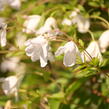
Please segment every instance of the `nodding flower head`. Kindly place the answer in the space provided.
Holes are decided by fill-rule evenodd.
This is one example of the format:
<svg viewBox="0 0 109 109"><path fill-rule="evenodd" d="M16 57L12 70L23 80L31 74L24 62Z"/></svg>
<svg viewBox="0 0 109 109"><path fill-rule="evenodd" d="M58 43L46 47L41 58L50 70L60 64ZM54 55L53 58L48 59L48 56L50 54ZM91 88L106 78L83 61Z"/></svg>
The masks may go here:
<svg viewBox="0 0 109 109"><path fill-rule="evenodd" d="M20 9L21 5L21 1L19 0L8 0L9 3L8 3L12 8L16 9Z"/></svg>
<svg viewBox="0 0 109 109"><path fill-rule="evenodd" d="M29 33L27 34L35 33L36 29L36 28L38 25L41 19L41 16L37 15L30 15L32 16L28 16L27 15L26 20L23 25L24 26L23 31L24 32Z"/></svg>
<svg viewBox="0 0 109 109"><path fill-rule="evenodd" d="M99 39L99 43L101 51L101 52L105 52L106 50L109 45L109 30L106 30L106 31L102 33Z"/></svg>
<svg viewBox="0 0 109 109"><path fill-rule="evenodd" d="M27 48L26 46L25 52L26 50L26 55L31 57L31 60L34 62L38 60L40 60L41 67L45 67L47 64L48 59L49 61L49 56L51 59L51 53L48 52L50 52L50 48L48 42L48 41L45 37L40 35L40 36L37 37L27 41L26 44Z"/></svg>
<svg viewBox="0 0 109 109"><path fill-rule="evenodd" d="M92 58L98 58L101 62L103 60L102 57L100 49L97 41L92 41L86 49L86 50L81 53L81 55L84 61L91 61Z"/></svg>
<svg viewBox="0 0 109 109"><path fill-rule="evenodd" d="M80 54L80 53L77 46L76 45L73 41L69 41L71 42L67 42L64 46L59 47L55 53L56 56L58 56L64 53L64 57L63 64L66 66L70 67L76 64L76 59L77 55L81 57Z"/></svg>
<svg viewBox="0 0 109 109"><path fill-rule="evenodd" d="M6 95L15 94L17 92L18 88L18 80L16 76L10 76L8 77L4 79L3 78L2 88L4 92Z"/></svg>
<svg viewBox="0 0 109 109"><path fill-rule="evenodd" d="M44 24L40 29L36 31L36 34L42 34L42 35L46 33L51 32L53 30L58 29L57 26L56 20L52 17L51 17L47 18L47 19Z"/></svg>

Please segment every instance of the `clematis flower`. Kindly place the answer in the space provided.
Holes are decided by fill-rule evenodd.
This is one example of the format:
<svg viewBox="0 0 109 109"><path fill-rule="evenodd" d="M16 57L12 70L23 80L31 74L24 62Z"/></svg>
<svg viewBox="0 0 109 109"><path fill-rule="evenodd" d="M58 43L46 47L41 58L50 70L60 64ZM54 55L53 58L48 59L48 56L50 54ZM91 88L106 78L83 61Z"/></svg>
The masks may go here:
<svg viewBox="0 0 109 109"><path fill-rule="evenodd" d="M91 61L92 58L98 58L101 62L103 60L102 57L100 49L97 41L92 41L86 49L86 50L81 53L81 55L84 61Z"/></svg>
<svg viewBox="0 0 109 109"><path fill-rule="evenodd" d="M0 11L3 11L4 9L4 5L6 4L6 0L0 0Z"/></svg>
<svg viewBox="0 0 109 109"><path fill-rule="evenodd" d="M88 32L90 26L90 22L89 19L82 17L84 16L79 15L74 19L77 19L77 23L78 31L82 33L84 33Z"/></svg>
<svg viewBox="0 0 109 109"><path fill-rule="evenodd" d="M99 43L101 51L101 52L105 52L106 50L109 45L109 30L105 30L107 31L103 32L99 39Z"/></svg>
<svg viewBox="0 0 109 109"><path fill-rule="evenodd" d="M3 23L0 23L0 43L2 47L6 46L6 32L7 24Z"/></svg>
<svg viewBox="0 0 109 109"><path fill-rule="evenodd" d="M18 57L11 57L13 58L6 59L1 63L0 68L2 72L11 71L15 71L16 69L17 67L18 69L18 65L20 64L18 64L20 60Z"/></svg>
<svg viewBox="0 0 109 109"><path fill-rule="evenodd" d="M82 33L85 33L89 30L90 26L90 22L88 18L86 18L79 13L79 10L75 10L77 11L73 11L70 16L70 17L72 20L72 24L77 24L78 31Z"/></svg>
<svg viewBox="0 0 109 109"><path fill-rule="evenodd" d="M21 5L21 1L19 0L9 0L7 1L10 6L15 9L20 9Z"/></svg>
<svg viewBox="0 0 109 109"><path fill-rule="evenodd" d="M77 46L76 45L73 41L69 41L71 42L67 42L64 46L59 47L55 53L56 56L58 56L64 53L64 57L63 64L66 66L70 67L74 65L75 65L76 61L76 57L78 56L82 57L80 55L80 53Z"/></svg>
<svg viewBox="0 0 109 109"><path fill-rule="evenodd" d="M43 36L39 36L37 37L27 41L25 45L27 46L25 50L26 51L26 55L31 57L31 60L34 62L38 60L40 60L41 66L41 67L45 67L47 64L48 55L49 47L48 42Z"/></svg>
<svg viewBox="0 0 109 109"><path fill-rule="evenodd" d="M37 27L41 19L41 16L37 15L30 15L32 16L28 16L27 15L26 20L23 25L24 26L23 31L24 32L28 33L29 34L30 34L36 31L36 27Z"/></svg>
<svg viewBox="0 0 109 109"><path fill-rule="evenodd" d="M21 6L21 1L19 0L0 0L0 9L1 11L4 10L5 5L7 5L15 9L19 9Z"/></svg>
<svg viewBox="0 0 109 109"><path fill-rule="evenodd" d="M5 94L8 95L15 94L17 92L18 88L18 80L16 76L10 76L8 77L4 79L3 79L2 83L3 81L2 86L2 88Z"/></svg>
<svg viewBox="0 0 109 109"><path fill-rule="evenodd" d="M57 25L56 21L53 17L49 17L49 19L48 17L44 24L44 26L42 26L38 31L37 29L36 34L42 34L52 31L53 29L57 29Z"/></svg>

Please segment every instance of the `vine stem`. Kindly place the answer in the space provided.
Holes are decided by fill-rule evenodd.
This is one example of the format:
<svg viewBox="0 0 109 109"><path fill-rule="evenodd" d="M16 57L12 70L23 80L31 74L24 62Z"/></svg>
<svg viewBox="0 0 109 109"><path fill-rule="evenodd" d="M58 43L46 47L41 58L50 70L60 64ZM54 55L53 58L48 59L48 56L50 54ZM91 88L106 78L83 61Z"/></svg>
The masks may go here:
<svg viewBox="0 0 109 109"><path fill-rule="evenodd" d="M99 16L90 16L90 18L93 18L98 19L104 22L108 27L109 30L109 22L103 18Z"/></svg>
<svg viewBox="0 0 109 109"><path fill-rule="evenodd" d="M89 29L88 32L91 36L92 40L95 41L94 35L93 34Z"/></svg>

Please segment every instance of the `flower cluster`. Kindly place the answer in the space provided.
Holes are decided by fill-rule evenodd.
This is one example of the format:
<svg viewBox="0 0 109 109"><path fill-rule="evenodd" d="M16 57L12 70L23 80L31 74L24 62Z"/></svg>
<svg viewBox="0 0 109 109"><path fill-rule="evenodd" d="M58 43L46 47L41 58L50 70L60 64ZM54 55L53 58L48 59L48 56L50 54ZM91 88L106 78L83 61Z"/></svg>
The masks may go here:
<svg viewBox="0 0 109 109"><path fill-rule="evenodd" d="M55 61L55 57L59 56L63 54L64 54L63 64L67 67L71 67L77 64L77 57L78 59L78 56L82 63L88 62L92 60L92 58L98 58L100 62L104 61L101 53L107 52L106 51L109 45L109 30L107 30L103 32L98 40L92 40L86 49L80 52L80 48L79 44L74 41L72 37L66 37L69 39L62 40L65 38L63 38L65 34L62 33L60 28L58 25L57 20L53 17L47 17L42 25L40 25L41 22L43 18L41 15L24 15L23 17L25 20L23 24L21 25L23 26L22 31L17 34L16 40L16 44L19 49L25 49L25 54L29 57L31 58L32 62L35 62L39 60L40 62L41 67L45 67L47 65L48 61L52 62ZM66 25L68 26L72 26L76 25L77 31L83 34L89 32L90 26L91 23L89 18L84 17L78 9L77 9L73 11L72 11L68 18L63 19L61 23L62 23L62 26ZM2 82L2 88L4 92L7 96L12 94L16 95L18 90L19 84L21 81L22 76L21 78L17 73L15 76L10 76L6 78L1 78L0 82ZM10 71L15 72L13 71L17 72L16 70L17 68L22 69L23 64L19 64L20 62L20 58L12 57L13 58L4 59L0 66L1 71L4 72ZM4 19L2 17L0 20L0 43L1 47L2 47L6 46L6 42L7 42L6 38L7 32L7 25ZM10 6L15 9L19 9L21 5L21 4L20 0L1 0L0 9L1 10L5 7L3 6L7 4ZM64 41L64 45L61 45L55 52L52 52L52 41L58 41L58 39L63 39L60 41ZM32 35L36 36L32 38L27 40L27 37L24 36L23 33L29 36ZM20 74L24 74L25 71L24 71Z"/></svg>

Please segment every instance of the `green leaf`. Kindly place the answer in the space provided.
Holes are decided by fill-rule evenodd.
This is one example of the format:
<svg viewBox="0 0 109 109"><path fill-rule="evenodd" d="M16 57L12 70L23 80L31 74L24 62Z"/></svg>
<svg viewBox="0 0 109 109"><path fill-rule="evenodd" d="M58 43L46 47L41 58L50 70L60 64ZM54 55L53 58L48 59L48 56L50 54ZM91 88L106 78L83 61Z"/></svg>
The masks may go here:
<svg viewBox="0 0 109 109"><path fill-rule="evenodd" d="M50 99L52 98L48 99L48 103L50 107L50 109L59 109L59 108L61 101L56 99Z"/></svg>
<svg viewBox="0 0 109 109"><path fill-rule="evenodd" d="M69 85L67 89L66 90L66 95L69 95L67 94L72 93L81 87L81 85L88 79L86 78L82 78L78 80Z"/></svg>
<svg viewBox="0 0 109 109"><path fill-rule="evenodd" d="M63 92L59 92L59 93L52 94L49 98L58 99L63 99L64 97L64 93Z"/></svg>

